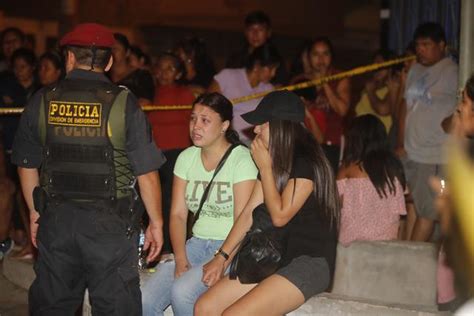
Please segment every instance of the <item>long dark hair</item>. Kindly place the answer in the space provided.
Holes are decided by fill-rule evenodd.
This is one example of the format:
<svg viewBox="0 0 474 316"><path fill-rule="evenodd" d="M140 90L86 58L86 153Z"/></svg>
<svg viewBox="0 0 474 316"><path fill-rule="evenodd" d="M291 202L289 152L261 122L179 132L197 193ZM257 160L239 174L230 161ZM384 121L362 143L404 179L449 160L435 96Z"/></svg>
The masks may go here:
<svg viewBox="0 0 474 316"><path fill-rule="evenodd" d="M196 104L201 104L207 106L217 113L218 113L222 121L229 121L230 124L228 129L226 131L225 136L227 141L232 144L240 144L239 137L237 133L232 127L231 123L233 118L233 105L226 97L219 93L214 92L212 93L205 93L200 95L193 103L193 109Z"/></svg>
<svg viewBox="0 0 474 316"><path fill-rule="evenodd" d="M377 192L381 198L388 197L388 194L395 195L396 191L395 179L398 179L403 188L405 185L405 178L401 163L394 153L390 152L387 134L384 126L378 118L369 114L355 118L346 136L346 146L342 163L345 167L353 163L358 164L368 175Z"/></svg>
<svg viewBox="0 0 474 316"><path fill-rule="evenodd" d="M253 69L257 64L263 67L267 66L269 67L274 66L278 67L281 61L281 58L276 48L273 44L267 42L261 46L255 49L247 58L245 64L245 69L249 70Z"/></svg>
<svg viewBox="0 0 474 316"><path fill-rule="evenodd" d="M287 120L272 120L269 122L270 130L269 151L272 158L273 174L276 180L277 187L280 193L283 191L289 180L295 157L295 151L304 156L312 166L312 176L314 185L313 192L316 202L318 210L323 210L324 214L329 220L331 226L335 225L338 227L340 215L340 204L333 172L331 167L325 155L320 146L311 134L299 123Z"/></svg>
<svg viewBox="0 0 474 316"><path fill-rule="evenodd" d="M202 83L207 88L212 81L215 73L215 68L214 63L207 51L207 47L206 42L202 39L197 37L191 36L192 37L187 37L177 43L175 50L182 49L188 58L192 58L196 72L196 76ZM183 75L184 78L184 72Z"/></svg>

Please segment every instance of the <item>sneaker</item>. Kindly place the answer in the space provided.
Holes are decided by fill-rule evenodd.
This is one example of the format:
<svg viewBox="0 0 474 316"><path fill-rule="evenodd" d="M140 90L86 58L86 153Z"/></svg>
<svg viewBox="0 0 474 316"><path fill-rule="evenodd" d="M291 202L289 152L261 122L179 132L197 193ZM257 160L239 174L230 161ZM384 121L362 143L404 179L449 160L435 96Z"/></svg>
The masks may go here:
<svg viewBox="0 0 474 316"><path fill-rule="evenodd" d="M14 247L14 242L12 239L8 238L1 242L0 243L0 260L2 260Z"/></svg>

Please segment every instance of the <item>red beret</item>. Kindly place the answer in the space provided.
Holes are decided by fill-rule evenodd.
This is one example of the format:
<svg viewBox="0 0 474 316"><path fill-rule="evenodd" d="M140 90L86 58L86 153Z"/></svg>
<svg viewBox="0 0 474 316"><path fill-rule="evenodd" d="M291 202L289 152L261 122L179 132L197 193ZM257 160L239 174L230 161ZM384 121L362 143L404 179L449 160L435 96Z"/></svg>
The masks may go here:
<svg viewBox="0 0 474 316"><path fill-rule="evenodd" d="M102 25L94 23L85 23L83 24L79 24L70 32L64 35L60 42L60 46L68 45L83 46L93 46L109 48L115 43L115 39L112 32L107 28Z"/></svg>

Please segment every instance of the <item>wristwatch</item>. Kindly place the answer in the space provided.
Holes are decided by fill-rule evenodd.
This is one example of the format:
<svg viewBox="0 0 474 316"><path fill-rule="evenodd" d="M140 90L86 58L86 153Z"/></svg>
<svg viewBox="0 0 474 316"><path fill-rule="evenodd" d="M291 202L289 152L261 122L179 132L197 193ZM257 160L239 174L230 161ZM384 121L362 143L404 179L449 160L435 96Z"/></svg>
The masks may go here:
<svg viewBox="0 0 474 316"><path fill-rule="evenodd" d="M219 248L214 254L214 256L220 255L226 260L230 259L229 258L229 254L228 254L221 248Z"/></svg>

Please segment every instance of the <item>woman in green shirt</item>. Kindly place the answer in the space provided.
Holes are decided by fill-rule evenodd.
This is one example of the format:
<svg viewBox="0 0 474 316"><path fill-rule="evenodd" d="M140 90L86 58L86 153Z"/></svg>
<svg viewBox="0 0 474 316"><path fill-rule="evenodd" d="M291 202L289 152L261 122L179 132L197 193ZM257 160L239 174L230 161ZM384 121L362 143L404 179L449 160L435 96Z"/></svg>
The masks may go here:
<svg viewBox="0 0 474 316"><path fill-rule="evenodd" d="M195 301L207 290L207 285L202 282L203 266L217 253L236 219L249 199L255 183L257 171L248 149L240 145L234 148L212 182L208 195L203 205L198 219L193 226L191 238L186 242L186 224L189 210L194 213L199 207L203 193L220 161L230 146L239 142L237 134L231 129L232 113L232 103L219 93L202 94L194 103L190 121L190 136L194 146L189 147L180 154L175 164L170 219L170 232L175 261L162 263L157 267L157 271L148 281L143 288L143 315L162 315L165 308L171 304L175 315L192 315Z"/></svg>

